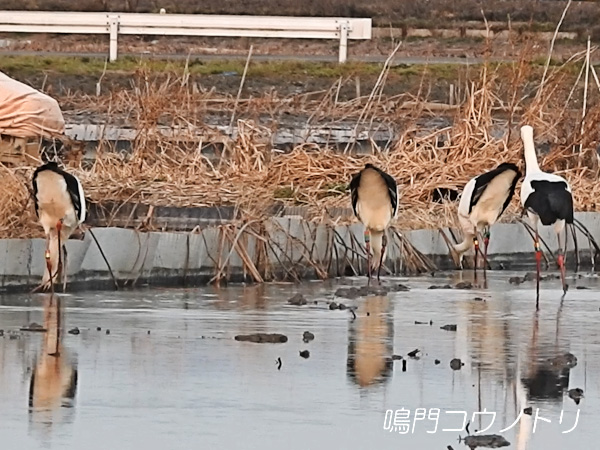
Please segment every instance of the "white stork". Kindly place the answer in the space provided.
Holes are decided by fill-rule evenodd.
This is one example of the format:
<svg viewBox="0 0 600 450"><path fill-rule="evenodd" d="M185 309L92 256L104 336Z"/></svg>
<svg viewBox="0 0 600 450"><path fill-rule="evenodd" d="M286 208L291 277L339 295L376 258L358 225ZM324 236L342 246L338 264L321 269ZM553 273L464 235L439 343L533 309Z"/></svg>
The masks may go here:
<svg viewBox="0 0 600 450"><path fill-rule="evenodd" d="M354 213L359 220L365 225L364 237L367 256L368 274L370 280L372 270L377 269L377 276L379 280L381 267L383 263L387 241L386 230L397 213L398 199L397 184L393 177L368 162L364 168L352 178L350 185L352 205Z"/></svg>
<svg viewBox="0 0 600 450"><path fill-rule="evenodd" d="M86 219L86 204L82 186L77 177L64 171L54 162L49 162L35 169L32 181L36 214L44 230L46 237L46 249L45 253L46 267L41 286L45 290L52 288L55 280L63 279L63 291L66 286L66 269L66 249L64 244L76 228Z"/></svg>
<svg viewBox="0 0 600 450"><path fill-rule="evenodd" d="M573 206L573 199L570 186L566 180L558 175L544 172L539 169L533 136L533 128L527 124L521 128L521 138L523 142L526 167L526 175L521 190L521 202L535 232L535 245L537 268L536 306L539 310L539 291L541 256L538 232L538 222L545 226L553 225L558 241L558 256L557 260L560 270L563 289L563 297L567 289L565 277L564 252L566 251L567 235L565 224L573 224L574 217ZM564 241L561 240L561 231L565 229Z"/></svg>
<svg viewBox="0 0 600 450"><path fill-rule="evenodd" d="M476 270L479 249L478 232L482 233L484 238L484 271L487 260L487 252L490 236L490 228L499 218L509 204L513 196L517 182L521 176L521 173L516 165L511 163L502 163L497 168L472 178L464 187L458 207L458 217L463 233L463 242L453 247L458 254L462 268L463 254L473 246L475 247L475 259L474 270Z"/></svg>

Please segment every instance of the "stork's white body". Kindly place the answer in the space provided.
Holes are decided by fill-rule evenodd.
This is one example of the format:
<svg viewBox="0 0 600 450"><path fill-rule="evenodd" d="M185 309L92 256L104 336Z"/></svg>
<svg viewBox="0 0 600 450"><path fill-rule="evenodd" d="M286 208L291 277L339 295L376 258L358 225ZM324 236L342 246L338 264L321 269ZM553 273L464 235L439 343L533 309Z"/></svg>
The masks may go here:
<svg viewBox="0 0 600 450"><path fill-rule="evenodd" d="M379 269L385 255L386 241L385 232L397 212L398 192L396 183L393 177L368 163L363 170L353 177L350 186L352 197L352 205L356 216L364 225L370 240L367 246L373 254L371 269Z"/></svg>
<svg viewBox="0 0 600 450"><path fill-rule="evenodd" d="M529 198L535 191L532 183L538 181L542 181L554 184L559 184L564 183L566 186L566 192L572 193L571 188L566 179L558 175L541 171L537 159L533 136L533 127L525 125L521 129L521 135L524 147L524 152L526 163L526 175L522 185L520 196L521 203L524 208ZM537 230L540 221L538 213L537 214L534 206L527 209L527 214L533 228ZM557 219L552 224L556 233L559 237L559 247L563 245L560 240L560 234L565 226L565 219Z"/></svg>
<svg viewBox="0 0 600 450"><path fill-rule="evenodd" d="M472 178L465 186L460 199L458 209L458 219L463 232L463 242L454 247L458 254L461 261L464 253L472 247L474 238L478 232L482 232L495 224L512 198L517 180L520 176L518 169L512 164L506 163L491 171Z"/></svg>
<svg viewBox="0 0 600 450"><path fill-rule="evenodd" d="M361 176L361 181L358 190L357 212L360 219L367 229L377 232L383 232L389 225L394 217L395 212L391 202L386 183L380 175L373 169L365 169Z"/></svg>
<svg viewBox="0 0 600 450"><path fill-rule="evenodd" d="M535 233L535 244L537 267L536 308L539 308L539 290L541 253L538 232L538 227L540 222L544 225L553 225L558 241L558 264L560 269L563 288L563 297L567 290L564 259L564 252L567 246L567 234L561 239L561 233L565 228L566 223L573 223L574 218L573 203L571 188L566 180L558 175L542 172L538 164L533 137L533 127L526 125L521 128L521 137L523 142L526 165L526 176L521 191L521 203L526 210L530 221Z"/></svg>
<svg viewBox="0 0 600 450"><path fill-rule="evenodd" d="M81 183L74 175L64 172L54 164L50 163L37 169L33 178L36 210L40 223L44 229L47 240L48 259L53 272L59 269L59 263L64 262L64 244L79 225L85 220L86 214L85 198ZM46 267L41 286L49 287L51 280L56 274L51 274ZM60 234L57 227L60 223Z"/></svg>

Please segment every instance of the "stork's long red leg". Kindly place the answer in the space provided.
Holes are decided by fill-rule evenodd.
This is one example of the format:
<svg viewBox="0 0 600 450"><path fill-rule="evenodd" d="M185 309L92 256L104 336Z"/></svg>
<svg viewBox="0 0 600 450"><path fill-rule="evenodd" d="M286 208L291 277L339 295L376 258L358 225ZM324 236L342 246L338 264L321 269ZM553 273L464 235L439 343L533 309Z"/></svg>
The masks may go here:
<svg viewBox="0 0 600 450"><path fill-rule="evenodd" d="M62 225L62 219L57 222L56 227L58 239L58 252L59 256L58 265L56 273L56 278L59 283L61 282L63 272L63 268L62 247L61 237Z"/></svg>
<svg viewBox="0 0 600 450"><path fill-rule="evenodd" d="M380 275L381 267L383 264L385 251L387 243L387 237L385 233L385 231L382 237L382 248L378 269L377 278L379 282L380 278Z"/></svg>
<svg viewBox="0 0 600 450"><path fill-rule="evenodd" d="M370 230L366 229L365 228L364 236L365 244L365 248L367 255L367 274L369 282L370 282L371 276L371 258L370 237Z"/></svg>
<svg viewBox="0 0 600 450"><path fill-rule="evenodd" d="M560 270L561 279L563 291L563 298L566 293L568 288L566 282L566 270L564 258L564 253L566 252L567 242L567 229L565 225L565 251L563 251L560 240L560 233L557 234L558 241L559 243L558 256L557 260Z"/></svg>
<svg viewBox="0 0 600 450"><path fill-rule="evenodd" d="M540 247L538 231L536 226L535 241L534 245L536 254L536 310L539 310L539 297L540 279L541 265L542 253Z"/></svg>
<svg viewBox="0 0 600 450"><path fill-rule="evenodd" d="M486 277L486 273L488 262L487 256L488 252L488 248L490 236L490 232L488 227L485 231L484 234L484 280Z"/></svg>
<svg viewBox="0 0 600 450"><path fill-rule="evenodd" d="M473 236L474 251L475 255L474 256L474 273L476 276L477 270L478 261L479 247L479 243L478 238L476 233L474 237Z"/></svg>

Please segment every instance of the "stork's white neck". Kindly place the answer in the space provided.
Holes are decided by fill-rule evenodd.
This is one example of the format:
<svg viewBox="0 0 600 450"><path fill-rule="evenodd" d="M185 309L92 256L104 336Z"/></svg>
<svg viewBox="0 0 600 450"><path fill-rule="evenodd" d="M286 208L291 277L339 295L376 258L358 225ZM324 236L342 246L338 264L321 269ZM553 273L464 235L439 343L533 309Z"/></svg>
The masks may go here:
<svg viewBox="0 0 600 450"><path fill-rule="evenodd" d="M521 137L523 142L524 148L524 153L526 164L526 174L540 172L540 168L538 164L536 152L533 137L533 129L529 126L524 126L521 130Z"/></svg>

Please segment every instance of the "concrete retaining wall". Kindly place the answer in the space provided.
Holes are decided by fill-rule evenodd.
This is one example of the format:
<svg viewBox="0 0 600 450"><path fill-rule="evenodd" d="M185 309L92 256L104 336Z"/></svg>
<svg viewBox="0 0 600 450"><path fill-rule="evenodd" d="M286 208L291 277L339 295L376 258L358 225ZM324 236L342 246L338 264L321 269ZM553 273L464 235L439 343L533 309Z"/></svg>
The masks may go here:
<svg viewBox="0 0 600 450"><path fill-rule="evenodd" d="M265 234L258 236L228 226L229 237L223 233L224 227L207 228L198 233L146 232L117 228L92 228L120 286L149 285L188 285L206 283L217 273L217 267L226 267L223 273L225 280L252 280L249 270L236 250L231 251L231 242L237 238L260 273L268 277L314 278L324 273L333 276L352 274L355 270L364 273L363 245L363 228L361 224L334 227L309 223L298 217L279 217L264 222ZM39 283L43 274L45 241L41 239L0 239L0 290L30 289ZM109 287L114 285L107 265L89 231L82 240L69 240L66 245L68 254L67 265L70 289ZM533 243L523 224L497 224L492 229L488 256L494 268L528 268L534 266ZM440 270L454 268L446 242L438 230L415 230L402 233L403 237L417 250L432 260ZM386 264L390 268L403 268L398 236L391 234ZM576 217L589 229L593 236L600 236L600 213L577 213ZM578 248L582 263L589 265L592 255L588 239L578 232ZM551 227L542 227L540 235L554 251L557 246L556 237ZM573 242L569 234L569 264L574 265ZM454 229L455 236L461 235Z"/></svg>

